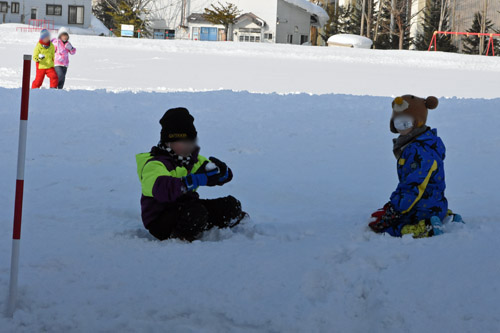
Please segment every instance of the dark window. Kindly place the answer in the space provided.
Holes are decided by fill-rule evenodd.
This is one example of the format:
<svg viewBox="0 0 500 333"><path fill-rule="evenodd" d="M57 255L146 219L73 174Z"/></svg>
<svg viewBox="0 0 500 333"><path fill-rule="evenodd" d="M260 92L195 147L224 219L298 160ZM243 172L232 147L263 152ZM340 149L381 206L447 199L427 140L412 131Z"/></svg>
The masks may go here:
<svg viewBox="0 0 500 333"><path fill-rule="evenodd" d="M175 30L166 30L165 33L166 33L165 36L166 39L175 39Z"/></svg>
<svg viewBox="0 0 500 333"><path fill-rule="evenodd" d="M273 34L271 33L268 33L264 34L264 39L268 40L272 40L273 38Z"/></svg>
<svg viewBox="0 0 500 333"><path fill-rule="evenodd" d="M301 35L301 45L308 42L309 40L309 36L305 35Z"/></svg>
<svg viewBox="0 0 500 333"><path fill-rule="evenodd" d="M37 10L36 8L32 8L31 11L31 19L35 19L33 20L37 19Z"/></svg>
<svg viewBox="0 0 500 333"><path fill-rule="evenodd" d="M62 14L62 6L60 5L46 5L46 15L59 16L63 15Z"/></svg>
<svg viewBox="0 0 500 333"><path fill-rule="evenodd" d="M8 11L8 3L6 2L0 2L0 13L7 13Z"/></svg>
<svg viewBox="0 0 500 333"><path fill-rule="evenodd" d="M69 6L68 24L84 24L84 7L82 6Z"/></svg>
<svg viewBox="0 0 500 333"><path fill-rule="evenodd" d="M293 44L293 35L288 35L287 39L287 43L292 44Z"/></svg>
<svg viewBox="0 0 500 333"><path fill-rule="evenodd" d="M17 2L12 2L11 5L11 13L16 14L20 13L19 12L20 4Z"/></svg>

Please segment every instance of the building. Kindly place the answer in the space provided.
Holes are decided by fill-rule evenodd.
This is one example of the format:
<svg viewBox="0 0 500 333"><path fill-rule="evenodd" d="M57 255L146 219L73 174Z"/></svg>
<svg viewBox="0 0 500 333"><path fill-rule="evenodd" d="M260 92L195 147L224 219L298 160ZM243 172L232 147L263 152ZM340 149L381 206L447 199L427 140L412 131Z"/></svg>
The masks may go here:
<svg viewBox="0 0 500 333"><path fill-rule="evenodd" d="M316 30L324 25L328 19L327 13L320 7L305 0L231 0L242 13L238 18L236 24L229 29L227 39L237 42L262 42L300 44L309 43ZM203 18L204 9L219 2L212 0L186 0L180 1L158 0L153 2L151 13L155 38L170 38L209 41L225 40L224 27L211 24Z"/></svg>
<svg viewBox="0 0 500 333"><path fill-rule="evenodd" d="M29 24L31 20L46 20L53 21L54 25L59 26L72 26L84 28L88 28L90 25L92 10L92 0L16 0L8 1L0 0L0 23L12 23Z"/></svg>

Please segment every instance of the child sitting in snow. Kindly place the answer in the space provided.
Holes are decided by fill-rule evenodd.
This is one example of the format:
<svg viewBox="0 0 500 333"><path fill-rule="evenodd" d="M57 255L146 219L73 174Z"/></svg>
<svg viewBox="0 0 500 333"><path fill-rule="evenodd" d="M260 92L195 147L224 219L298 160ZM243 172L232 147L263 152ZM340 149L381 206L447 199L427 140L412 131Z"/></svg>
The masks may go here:
<svg viewBox="0 0 500 333"><path fill-rule="evenodd" d="M196 191L199 186L221 186L231 181L233 176L231 171L226 164L215 158L208 159L198 154L200 150L196 143L197 133L194 124L194 119L186 108L169 109L160 121L162 127L160 143L148 153L143 153L136 156L138 174L142 187L142 196L141 201L143 222L145 226L153 236L160 240L175 238L191 241L199 238L202 232L215 227L220 228L231 228L237 225L246 215L242 210L240 201L231 196L210 200L202 200Z"/></svg>
<svg viewBox="0 0 500 333"><path fill-rule="evenodd" d="M39 41L36 46L34 50L33 58L36 63L36 75L35 79L32 84L32 89L36 89L41 87L43 83L46 74L50 80L50 88L57 88L58 84L58 77L54 67L55 48L50 39L50 33L47 29L43 29L40 33Z"/></svg>
<svg viewBox="0 0 500 333"><path fill-rule="evenodd" d="M397 168L399 183L396 189L392 194L388 203L381 209L372 215L376 220L368 225L372 230L378 233L387 233L393 236L401 236L405 234L413 234L415 238L432 236L441 232L442 221L448 215L448 204L445 194L445 176L443 162L445 158L445 147L442 141L437 135L436 129L432 129L426 125L428 109L435 109L438 105L438 100L435 96L424 99L409 95L405 95L394 100L392 104L393 113L390 122L390 130L401 135L394 142L393 152L397 160Z"/></svg>
<svg viewBox="0 0 500 333"><path fill-rule="evenodd" d="M58 89L63 89L65 83L65 79L67 71L69 64L69 54L74 55L76 52L76 50L69 41L69 35L68 31L65 27L61 27L58 32L58 39L54 38L52 41L55 47L55 70L58 76Z"/></svg>

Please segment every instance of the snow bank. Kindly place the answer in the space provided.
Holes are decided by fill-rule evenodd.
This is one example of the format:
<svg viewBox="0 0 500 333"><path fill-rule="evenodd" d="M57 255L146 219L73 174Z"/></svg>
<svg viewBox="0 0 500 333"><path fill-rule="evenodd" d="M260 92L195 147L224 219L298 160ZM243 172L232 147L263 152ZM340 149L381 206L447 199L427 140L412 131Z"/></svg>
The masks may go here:
<svg viewBox="0 0 500 333"><path fill-rule="evenodd" d="M366 37L357 35L349 34L338 34L330 37L327 42L329 46L344 46L356 48L370 49L373 44L372 40Z"/></svg>
<svg viewBox="0 0 500 333"><path fill-rule="evenodd" d="M1 332L308 332L499 332L498 310L500 283L500 232L499 177L499 144L500 100L442 99L439 108L429 113L429 123L437 128L447 147L447 194L451 208L463 214L468 224L455 226L442 236L424 240L398 239L372 234L365 226L370 212L385 203L397 180L388 122L391 98L338 95L265 95L223 91L200 93L107 93L103 91L64 91L32 90L26 175L19 308L12 320L0 316ZM223 188L204 188L199 191L204 198L232 194L239 198L255 223L236 233L225 231L206 235L205 240L189 244L176 241L156 242L141 227L139 204L140 186L137 179L134 154L148 149L159 140L159 119L166 108L184 105L194 112L203 153L225 159L235 172L234 181ZM0 89L0 238L0 308L4 307L6 299L15 180L20 89Z"/></svg>
<svg viewBox="0 0 500 333"><path fill-rule="evenodd" d="M329 19L329 16L325 10L321 7L308 1L309 0L283 0L286 2L294 5L305 10L311 14L311 15L315 15L318 17L321 28L322 27L326 24Z"/></svg>

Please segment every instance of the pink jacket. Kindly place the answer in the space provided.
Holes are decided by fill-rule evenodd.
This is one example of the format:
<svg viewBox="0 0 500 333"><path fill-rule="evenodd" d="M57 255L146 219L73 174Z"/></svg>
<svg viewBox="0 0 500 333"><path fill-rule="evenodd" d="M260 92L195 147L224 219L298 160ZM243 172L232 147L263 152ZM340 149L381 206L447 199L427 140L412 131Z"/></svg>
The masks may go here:
<svg viewBox="0 0 500 333"><path fill-rule="evenodd" d="M54 44L55 48L55 58L54 65L57 66L63 66L68 67L69 65L69 54L73 55L76 53L76 49L72 48L70 52L67 48L66 50L66 45L70 44L71 45L69 41L65 44L59 39L53 39L52 42Z"/></svg>

